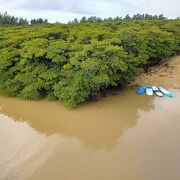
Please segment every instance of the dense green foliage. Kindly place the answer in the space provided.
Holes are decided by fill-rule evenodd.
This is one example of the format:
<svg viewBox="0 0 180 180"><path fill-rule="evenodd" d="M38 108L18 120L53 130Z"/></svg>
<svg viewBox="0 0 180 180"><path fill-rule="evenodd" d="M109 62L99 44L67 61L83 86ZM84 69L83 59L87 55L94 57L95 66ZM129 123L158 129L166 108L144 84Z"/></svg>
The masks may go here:
<svg viewBox="0 0 180 180"><path fill-rule="evenodd" d="M60 24L52 25L17 26L0 28L0 88L6 92L9 96L17 96L26 99L38 99L46 97L50 100L61 99L68 107L73 107L80 103L85 101L99 98L103 90L109 87L120 86L124 86L133 79L135 75L154 62L158 63L168 57L176 53L180 52L180 20L160 20L154 21L136 20L134 21L104 22L94 23L85 23L64 25Z"/></svg>

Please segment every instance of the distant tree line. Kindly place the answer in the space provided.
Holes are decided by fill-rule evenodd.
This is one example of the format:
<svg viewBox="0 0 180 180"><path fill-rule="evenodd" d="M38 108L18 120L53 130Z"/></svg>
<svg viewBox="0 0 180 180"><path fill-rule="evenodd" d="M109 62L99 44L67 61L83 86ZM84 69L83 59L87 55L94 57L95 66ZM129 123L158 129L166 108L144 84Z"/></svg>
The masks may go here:
<svg viewBox="0 0 180 180"><path fill-rule="evenodd" d="M90 23L103 22L122 21L139 20L164 20L168 18L163 15L163 14L158 15L140 14L136 14L131 17L128 13L124 18L119 16L114 18L111 17L107 18L103 18L105 19L96 16L86 17L85 16L80 19L80 20L76 18L73 20L68 22L68 24L86 23L86 22ZM39 18L35 19L31 19L29 22L28 20L21 17L20 18L13 16L9 15L6 11L5 13L0 13L0 25L21 25L46 24L48 23L48 20L46 19ZM54 24L61 24L61 22L57 22ZM177 20L179 18L178 16Z"/></svg>
<svg viewBox="0 0 180 180"><path fill-rule="evenodd" d="M46 19L39 18L37 19L33 19L29 22L32 24L47 24L48 22L48 20Z"/></svg>
<svg viewBox="0 0 180 180"><path fill-rule="evenodd" d="M45 24L49 22L47 21L49 20L40 18L36 19L33 19L29 21L28 20L21 17L20 18L13 16L9 15L6 11L5 13L0 13L0 23L1 27L3 25L22 25L37 24Z"/></svg>
<svg viewBox="0 0 180 180"><path fill-rule="evenodd" d="M104 18L104 19L99 17L93 16L92 16L88 18L84 16L85 17L82 17L79 21L76 17L73 21L70 21L67 23L71 24L88 22L92 23L95 22L105 22L118 21L127 20L125 21L132 20L164 20L168 18L166 17L162 14L158 15L140 14L136 14L131 17L128 13L123 19L123 17L119 17L119 16L114 18L110 17L108 18Z"/></svg>

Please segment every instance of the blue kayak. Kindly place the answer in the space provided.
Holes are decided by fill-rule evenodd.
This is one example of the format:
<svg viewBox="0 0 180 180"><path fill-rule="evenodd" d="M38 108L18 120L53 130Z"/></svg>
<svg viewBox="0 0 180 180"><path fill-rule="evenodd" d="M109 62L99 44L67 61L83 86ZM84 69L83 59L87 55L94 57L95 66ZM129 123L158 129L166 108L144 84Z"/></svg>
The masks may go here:
<svg viewBox="0 0 180 180"><path fill-rule="evenodd" d="M146 87L141 87L135 92L138 94L144 94L146 90Z"/></svg>
<svg viewBox="0 0 180 180"><path fill-rule="evenodd" d="M158 87L159 89L164 95L169 97L173 97L173 94L161 87Z"/></svg>

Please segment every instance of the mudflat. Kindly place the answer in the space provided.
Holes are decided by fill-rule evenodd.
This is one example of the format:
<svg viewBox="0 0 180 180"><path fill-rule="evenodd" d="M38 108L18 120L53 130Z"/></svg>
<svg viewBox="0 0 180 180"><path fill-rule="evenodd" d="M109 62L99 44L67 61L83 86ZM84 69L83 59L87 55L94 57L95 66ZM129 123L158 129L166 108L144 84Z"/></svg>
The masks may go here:
<svg viewBox="0 0 180 180"><path fill-rule="evenodd" d="M180 56L175 56L166 61L165 61L160 65L153 67L151 67L148 73L144 73L137 77L136 77L135 81L131 83L131 86L140 85L140 86L149 85L162 86L165 88L169 89L171 88L176 89L180 89Z"/></svg>

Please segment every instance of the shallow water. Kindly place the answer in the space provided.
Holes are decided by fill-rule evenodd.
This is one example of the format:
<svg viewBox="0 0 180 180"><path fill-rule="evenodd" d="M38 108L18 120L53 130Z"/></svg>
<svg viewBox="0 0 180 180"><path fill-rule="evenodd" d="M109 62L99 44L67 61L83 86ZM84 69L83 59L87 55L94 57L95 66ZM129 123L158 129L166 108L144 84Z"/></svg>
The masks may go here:
<svg viewBox="0 0 180 180"><path fill-rule="evenodd" d="M38 101L24 101L14 98L0 97L0 180L24 180L28 179L37 180L179 180L180 178L180 91L176 90L171 90L174 94L175 98L168 98L148 97L145 95L136 95L134 90L129 90L117 96L109 96L96 103L92 103L84 104L77 108L72 110L65 108L64 105L58 102Z"/></svg>

